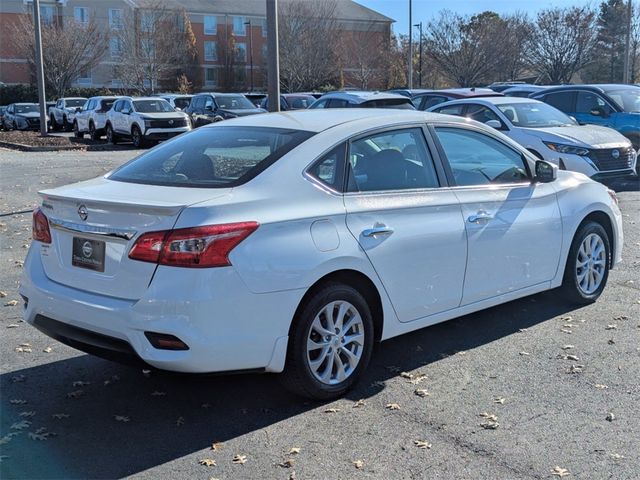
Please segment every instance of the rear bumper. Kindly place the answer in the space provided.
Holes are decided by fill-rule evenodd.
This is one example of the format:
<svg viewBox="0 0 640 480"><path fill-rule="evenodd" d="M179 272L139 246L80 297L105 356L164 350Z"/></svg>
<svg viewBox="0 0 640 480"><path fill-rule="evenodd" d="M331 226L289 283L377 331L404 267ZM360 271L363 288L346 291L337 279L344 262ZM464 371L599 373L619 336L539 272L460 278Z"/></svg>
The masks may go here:
<svg viewBox="0 0 640 480"><path fill-rule="evenodd" d="M191 269L160 267L142 299L136 301L115 298L88 292L56 283L46 277L40 258L40 244L34 241L25 262L20 294L27 299L23 315L26 321L51 337L80 350L124 363L147 364L158 369L189 373L206 373L251 370L283 371L289 327L298 303L304 293L298 290L265 294L254 294L249 291L233 268ZM175 336L188 345L189 350L169 350L154 348L144 332L155 332Z"/></svg>

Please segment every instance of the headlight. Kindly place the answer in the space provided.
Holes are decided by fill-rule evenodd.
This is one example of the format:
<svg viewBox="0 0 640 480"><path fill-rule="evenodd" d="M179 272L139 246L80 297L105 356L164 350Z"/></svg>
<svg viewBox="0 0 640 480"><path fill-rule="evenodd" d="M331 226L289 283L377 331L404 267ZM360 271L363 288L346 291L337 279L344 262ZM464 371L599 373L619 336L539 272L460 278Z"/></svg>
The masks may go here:
<svg viewBox="0 0 640 480"><path fill-rule="evenodd" d="M548 148L558 153L567 154L573 154L581 156L587 156L589 153L589 149L581 147L572 146L572 145L561 144L549 142L543 142Z"/></svg>
<svg viewBox="0 0 640 480"><path fill-rule="evenodd" d="M144 123L146 128L150 128L152 124L152 120L150 119L144 119Z"/></svg>

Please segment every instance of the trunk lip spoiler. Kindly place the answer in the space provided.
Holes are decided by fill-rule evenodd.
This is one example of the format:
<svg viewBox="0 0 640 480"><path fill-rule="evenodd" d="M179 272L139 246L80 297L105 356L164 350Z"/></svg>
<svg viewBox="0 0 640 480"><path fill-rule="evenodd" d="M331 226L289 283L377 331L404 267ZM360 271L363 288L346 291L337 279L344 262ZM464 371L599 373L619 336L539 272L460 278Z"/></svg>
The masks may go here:
<svg viewBox="0 0 640 480"><path fill-rule="evenodd" d="M91 234L95 235L119 238L129 241L137 234L137 231L89 224L81 224L67 221L51 217L47 218L51 227L68 232L75 233Z"/></svg>

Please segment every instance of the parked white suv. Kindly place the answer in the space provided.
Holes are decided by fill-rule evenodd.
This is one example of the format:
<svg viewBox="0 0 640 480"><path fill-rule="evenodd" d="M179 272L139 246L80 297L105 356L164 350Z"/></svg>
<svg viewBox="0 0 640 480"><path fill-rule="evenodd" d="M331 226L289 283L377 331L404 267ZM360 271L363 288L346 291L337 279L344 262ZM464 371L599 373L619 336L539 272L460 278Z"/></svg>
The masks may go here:
<svg viewBox="0 0 640 480"><path fill-rule="evenodd" d="M130 138L137 149L143 147L154 141L165 140L191 130L190 122L186 113L176 111L165 99L157 97L123 97L116 102L107 114L106 127L107 142L116 144L121 138Z"/></svg>
<svg viewBox="0 0 640 480"><path fill-rule="evenodd" d="M98 140L105 134L106 118L106 114L120 97L112 96L98 96L89 98L83 107L81 111L76 114L73 126L74 133L77 138L83 138L85 133L89 133L91 140Z"/></svg>
<svg viewBox="0 0 640 480"><path fill-rule="evenodd" d="M80 110L85 103L87 99L83 97L68 97L66 98L59 98L54 106L49 108L49 124L51 129L55 131L62 129L69 132L72 128L76 113Z"/></svg>

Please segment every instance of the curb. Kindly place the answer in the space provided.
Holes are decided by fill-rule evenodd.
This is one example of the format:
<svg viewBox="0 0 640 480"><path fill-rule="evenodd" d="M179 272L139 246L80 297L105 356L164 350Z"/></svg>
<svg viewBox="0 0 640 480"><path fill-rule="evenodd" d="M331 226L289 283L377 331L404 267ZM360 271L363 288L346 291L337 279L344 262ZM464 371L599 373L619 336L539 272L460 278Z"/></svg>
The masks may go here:
<svg viewBox="0 0 640 480"><path fill-rule="evenodd" d="M86 150L86 146L65 145L57 146L32 146L23 144L4 141L0 141L0 147L6 148L19 151L34 152L43 152L66 151L81 151Z"/></svg>

